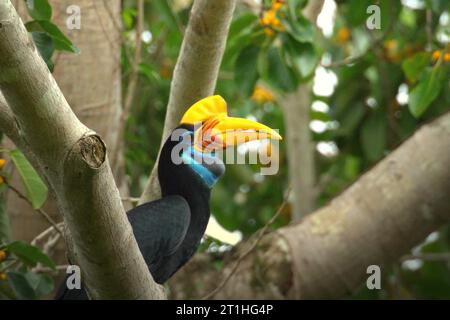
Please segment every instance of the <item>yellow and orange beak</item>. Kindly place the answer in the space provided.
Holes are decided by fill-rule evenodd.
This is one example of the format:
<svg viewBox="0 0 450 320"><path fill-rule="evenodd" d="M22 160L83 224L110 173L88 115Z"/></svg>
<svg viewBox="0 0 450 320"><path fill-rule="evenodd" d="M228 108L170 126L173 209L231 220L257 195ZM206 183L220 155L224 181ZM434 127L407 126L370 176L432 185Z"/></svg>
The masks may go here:
<svg viewBox="0 0 450 320"><path fill-rule="evenodd" d="M226 101L219 95L208 97L199 101L189 108L182 118L181 123L194 125L195 130L194 143L194 147L201 151L211 151L226 148L230 146L234 146L254 140L270 139L281 140L282 138L276 131L258 122L242 118L228 117L227 112Z"/></svg>

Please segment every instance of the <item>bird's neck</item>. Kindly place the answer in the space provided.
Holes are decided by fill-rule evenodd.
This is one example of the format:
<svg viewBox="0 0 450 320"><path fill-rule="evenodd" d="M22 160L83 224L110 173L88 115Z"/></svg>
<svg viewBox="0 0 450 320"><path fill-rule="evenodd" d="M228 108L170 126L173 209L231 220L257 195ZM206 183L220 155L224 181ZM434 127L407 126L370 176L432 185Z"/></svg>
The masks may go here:
<svg viewBox="0 0 450 320"><path fill-rule="evenodd" d="M174 141L170 141L170 136L161 151L160 159L158 165L158 173L163 197L170 195L178 195L183 197L187 202L190 208L191 218L186 237L179 249L186 255L190 255L194 253L206 229L210 215L210 208L209 210L211 189L202 179L188 164L174 164L172 160L172 151L178 142Z"/></svg>

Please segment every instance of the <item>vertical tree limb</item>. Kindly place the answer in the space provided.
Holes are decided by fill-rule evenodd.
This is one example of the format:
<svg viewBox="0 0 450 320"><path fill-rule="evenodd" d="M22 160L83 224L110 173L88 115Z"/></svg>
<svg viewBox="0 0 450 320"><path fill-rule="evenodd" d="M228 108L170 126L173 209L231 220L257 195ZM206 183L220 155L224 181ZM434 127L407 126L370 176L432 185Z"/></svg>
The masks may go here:
<svg viewBox="0 0 450 320"><path fill-rule="evenodd" d="M292 187L292 195L291 199L292 209L292 221L297 221L314 210L316 203L316 182L315 159L315 145L312 139L312 134L309 127L310 119L311 93L310 95L311 83L301 83L295 92L286 96L282 104L287 134L287 147L290 183ZM321 0L319 1L309 1L303 12L304 16L310 20L314 25L325 1Z"/></svg>
<svg viewBox="0 0 450 320"><path fill-rule="evenodd" d="M309 125L310 124L311 88L310 84L301 84L295 92L285 97L282 103L284 118L286 129L286 137L288 160L290 183L292 187L292 195L290 200L292 207L292 222L299 221L301 218L310 213L315 209L316 197L315 147Z"/></svg>
<svg viewBox="0 0 450 320"><path fill-rule="evenodd" d="M213 94L215 89L218 74L225 47L227 37L235 6L237 0L217 0L213 1L203 0L195 0L190 17L172 79L170 95L166 113L165 122L161 146L165 141L169 134L177 125L187 108L200 99ZM157 166L155 165L151 173L145 189L141 197L141 203L160 198L160 188L157 175Z"/></svg>

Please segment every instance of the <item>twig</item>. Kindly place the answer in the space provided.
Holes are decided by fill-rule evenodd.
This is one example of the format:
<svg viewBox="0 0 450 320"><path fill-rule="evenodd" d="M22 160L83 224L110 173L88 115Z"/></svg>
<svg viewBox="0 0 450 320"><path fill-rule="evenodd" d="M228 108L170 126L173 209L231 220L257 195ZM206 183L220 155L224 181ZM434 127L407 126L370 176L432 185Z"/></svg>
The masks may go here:
<svg viewBox="0 0 450 320"><path fill-rule="evenodd" d="M59 229L57 225L53 220L43 209L39 208L37 209L35 209L38 213L42 215L49 223L49 224L53 226L56 231L62 236L63 236L63 234L61 230ZM32 206L32 204L30 200L17 189L10 184L5 180L5 184L7 185L10 190L17 194L18 197L24 200L29 204Z"/></svg>
<svg viewBox="0 0 450 320"><path fill-rule="evenodd" d="M49 235L50 235L54 232L58 232L57 231L54 226L51 226L42 232L31 241L31 245L32 245L36 246L38 242L39 242ZM61 222L56 225L59 228L63 227L64 223L62 222Z"/></svg>
<svg viewBox="0 0 450 320"><path fill-rule="evenodd" d="M121 200L124 202L138 203L140 199L141 198L135 197L121 197Z"/></svg>
<svg viewBox="0 0 450 320"><path fill-rule="evenodd" d="M63 271L67 270L67 269L69 265L59 265L54 268L56 269L51 269L53 268L39 266L34 268L33 269L32 271L36 273L52 273L56 271Z"/></svg>
<svg viewBox="0 0 450 320"><path fill-rule="evenodd" d="M45 254L50 255L52 252L52 250L58 242L61 236L61 234L57 233L54 235L49 237L49 238L45 244L44 243L43 250L42 250Z"/></svg>
<svg viewBox="0 0 450 320"><path fill-rule="evenodd" d="M432 31L432 10L428 9L426 11L426 24L425 26L427 38L427 49L429 50L431 49L433 36Z"/></svg>
<svg viewBox="0 0 450 320"><path fill-rule="evenodd" d="M215 289L203 297L202 300L206 300L209 299L222 289L235 273L240 264L243 260L245 258L254 250L268 229L276 220L280 215L285 207L288 201L289 195L292 187L289 187L284 197L283 201L273 216L264 226L259 232L255 241L248 250L243 253L236 261L234 265L229 273Z"/></svg>
<svg viewBox="0 0 450 320"><path fill-rule="evenodd" d="M401 258L400 261L402 262L410 260L414 260L417 259L432 262L443 262L447 261L450 262L450 252L443 252L441 253L427 253L417 254L407 255Z"/></svg>
<svg viewBox="0 0 450 320"><path fill-rule="evenodd" d="M111 163L114 169L113 172L116 172L116 170L119 165L119 155L121 152L126 124L129 114L133 100L135 90L138 79L138 68L141 61L141 48L142 46L141 35L143 31L144 23L144 0L138 0L137 6L138 10L136 30L135 37L135 49L133 63L131 67L131 71L126 93L125 101L119 125L118 133L113 155L112 154Z"/></svg>
<svg viewBox="0 0 450 320"><path fill-rule="evenodd" d="M4 265L0 270L0 273L3 273L13 266L21 262L18 260L14 260L12 261L8 264Z"/></svg>
<svg viewBox="0 0 450 320"><path fill-rule="evenodd" d="M384 41L387 36L390 32L394 24L393 23L392 18L390 22L390 23L383 34L378 38L373 41L373 42L366 51L358 55L348 57L340 61L332 62L329 64L325 65L321 63L321 66L327 68L335 68L340 67L346 65L355 63L362 59L371 51L375 48L382 42Z"/></svg>

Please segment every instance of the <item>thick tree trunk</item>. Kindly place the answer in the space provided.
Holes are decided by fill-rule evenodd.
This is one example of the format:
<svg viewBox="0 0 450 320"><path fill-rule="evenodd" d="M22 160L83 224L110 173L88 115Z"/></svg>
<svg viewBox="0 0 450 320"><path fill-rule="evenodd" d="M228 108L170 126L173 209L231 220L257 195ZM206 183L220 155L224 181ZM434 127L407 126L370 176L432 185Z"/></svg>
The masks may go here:
<svg viewBox="0 0 450 320"><path fill-rule="evenodd" d="M450 188L450 127L450 112L419 130L408 140L327 205L308 216L301 223L280 229L264 237L256 248L241 263L235 274L214 297L225 299L262 299L273 298L280 299L339 298L357 289L368 278L367 267L375 264L382 268L395 261L424 239L427 235L450 221L450 204L448 200ZM221 279L229 273L240 253L244 252L252 242L251 239L241 245L228 260L222 270L216 271L210 266L210 257L198 254L171 282L171 291L174 298L199 298L215 289Z"/></svg>
<svg viewBox="0 0 450 320"><path fill-rule="evenodd" d="M119 298L126 299L150 299L165 298L160 286L154 283L138 247L120 199L108 161L105 144L102 139L78 120L38 52L16 11L9 0L0 0L0 88L20 130L19 134L21 140L34 155L39 169L43 172L50 187L54 191L70 236L69 246L72 250L74 262L80 266L84 282L91 297L95 299Z"/></svg>
<svg viewBox="0 0 450 320"><path fill-rule="evenodd" d="M53 20L81 51L78 55L66 53L56 53L54 57L55 67L53 74L58 84L72 109L81 121L102 136L110 153L114 152L115 148L117 130L121 113L121 80L120 57L121 34L120 25L120 0L101 1L81 0L75 2L68 0L58 1L52 0ZM13 238L29 241L49 226L47 221L35 212L27 203L12 192L8 192L7 198L8 210L12 226ZM69 30L66 25L66 20L69 16L66 12L67 7L74 4L80 7L81 19L81 29ZM56 220L61 219L57 209L56 201L52 194L43 208ZM59 264L65 261L65 249L61 241L53 256ZM17 0L13 2L24 21L28 20L25 2ZM21 186L20 180L17 173L13 172L11 183L17 187ZM123 180L123 170L117 171L115 175L118 186ZM127 188L122 188L125 193Z"/></svg>

